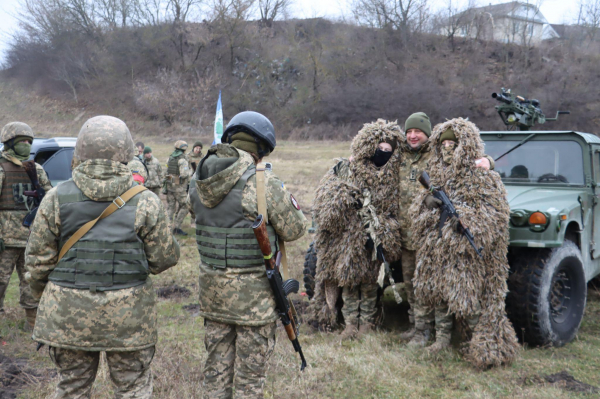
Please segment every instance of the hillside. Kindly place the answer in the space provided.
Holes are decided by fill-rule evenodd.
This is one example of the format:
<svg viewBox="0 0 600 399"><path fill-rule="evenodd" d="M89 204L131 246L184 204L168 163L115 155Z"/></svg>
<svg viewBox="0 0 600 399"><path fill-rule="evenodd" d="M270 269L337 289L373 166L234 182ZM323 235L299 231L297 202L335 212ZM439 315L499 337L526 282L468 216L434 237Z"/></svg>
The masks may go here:
<svg viewBox="0 0 600 399"><path fill-rule="evenodd" d="M222 22L178 23L97 30L91 33L73 30L43 40L27 35L13 44L1 77L12 102L21 105L9 107L4 118L15 119L21 111L24 119L32 117L44 125L44 113L50 112L48 129L60 120L67 134L76 134L80 114L112 114L135 124L134 130L146 135L177 136L211 135L217 95L222 90L225 121L241 110L252 109L264 113L272 119L281 137L295 139L349 139L363 123L378 118L403 120L411 113L424 110L435 123L458 116L471 118L481 129L504 129L495 111L491 93L506 87L521 95L539 100L547 116L554 116L555 110L570 110L572 114L543 127L547 129L571 129L600 133L600 92L596 89L600 84L598 43L587 45L566 41L549 42L538 48L456 38L451 42L446 37L414 32L408 35L395 30L375 29L317 19L277 21L268 28L256 22L243 21L235 29Z"/></svg>

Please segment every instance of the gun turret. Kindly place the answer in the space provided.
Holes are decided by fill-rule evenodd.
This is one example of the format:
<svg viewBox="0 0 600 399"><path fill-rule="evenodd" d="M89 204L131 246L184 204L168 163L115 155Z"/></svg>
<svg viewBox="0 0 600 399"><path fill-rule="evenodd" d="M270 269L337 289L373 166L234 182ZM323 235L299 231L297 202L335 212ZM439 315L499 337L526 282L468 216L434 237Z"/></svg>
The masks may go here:
<svg viewBox="0 0 600 399"><path fill-rule="evenodd" d="M523 97L512 94L510 89L501 88L501 93L492 93L492 97L503 104L495 107L502 120L507 127L507 130L517 129L524 131L530 130L536 123L542 124L548 121L556 121L559 114L570 114L570 111L557 111L556 118L546 118L540 107L540 100L532 99L530 100Z"/></svg>

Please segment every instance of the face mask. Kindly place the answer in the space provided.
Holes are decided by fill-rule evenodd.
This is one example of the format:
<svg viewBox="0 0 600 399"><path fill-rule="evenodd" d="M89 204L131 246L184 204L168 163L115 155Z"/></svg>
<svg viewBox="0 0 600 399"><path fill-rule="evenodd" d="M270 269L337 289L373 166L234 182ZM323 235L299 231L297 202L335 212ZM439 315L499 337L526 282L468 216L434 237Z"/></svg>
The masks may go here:
<svg viewBox="0 0 600 399"><path fill-rule="evenodd" d="M453 157L456 145L457 144L450 144L452 145L442 147L442 155L444 163L449 164L453 163L452 162Z"/></svg>
<svg viewBox="0 0 600 399"><path fill-rule="evenodd" d="M20 157L24 157L26 159L29 157L31 148L31 144L28 143L23 141L15 144L14 147L15 154Z"/></svg>
<svg viewBox="0 0 600 399"><path fill-rule="evenodd" d="M389 160L394 152L388 152L377 149L374 156L371 159L373 162L377 167L381 167L385 165Z"/></svg>

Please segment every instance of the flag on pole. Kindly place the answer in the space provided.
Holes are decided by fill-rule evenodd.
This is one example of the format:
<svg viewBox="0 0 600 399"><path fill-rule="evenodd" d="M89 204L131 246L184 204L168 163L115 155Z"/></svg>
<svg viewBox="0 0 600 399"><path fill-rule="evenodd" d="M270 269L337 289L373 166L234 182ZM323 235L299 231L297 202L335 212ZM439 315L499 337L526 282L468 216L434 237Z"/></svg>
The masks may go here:
<svg viewBox="0 0 600 399"><path fill-rule="evenodd" d="M221 139L223 134L223 116L221 100L221 91L219 91L219 96L217 105L216 112L214 127L214 139L212 145L217 145L215 144L221 143Z"/></svg>

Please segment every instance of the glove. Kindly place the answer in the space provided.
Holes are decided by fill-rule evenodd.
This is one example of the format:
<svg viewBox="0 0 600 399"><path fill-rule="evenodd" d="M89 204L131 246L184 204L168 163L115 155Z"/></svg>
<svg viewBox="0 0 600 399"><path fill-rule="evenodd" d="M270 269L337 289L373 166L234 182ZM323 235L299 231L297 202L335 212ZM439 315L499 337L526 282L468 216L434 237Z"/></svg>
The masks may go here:
<svg viewBox="0 0 600 399"><path fill-rule="evenodd" d="M5 249L5 244L2 238L0 238L0 253L4 251L6 248Z"/></svg>
<svg viewBox="0 0 600 399"><path fill-rule="evenodd" d="M442 201L434 197L434 196L430 194L425 197L424 201L423 201L425 205L429 210L433 210L440 207L442 205Z"/></svg>
<svg viewBox="0 0 600 399"><path fill-rule="evenodd" d="M371 237L369 237L366 242L365 244L365 248L369 251L373 250L374 246L374 243Z"/></svg>

